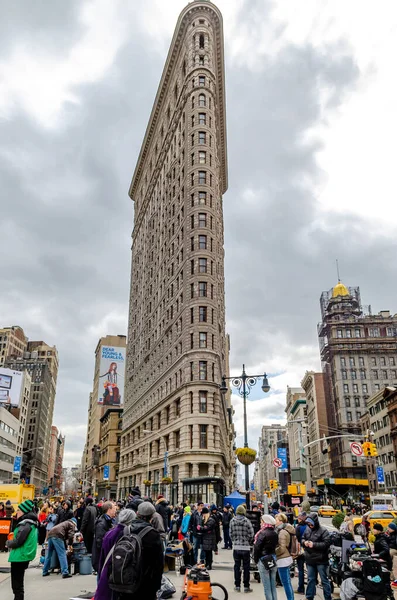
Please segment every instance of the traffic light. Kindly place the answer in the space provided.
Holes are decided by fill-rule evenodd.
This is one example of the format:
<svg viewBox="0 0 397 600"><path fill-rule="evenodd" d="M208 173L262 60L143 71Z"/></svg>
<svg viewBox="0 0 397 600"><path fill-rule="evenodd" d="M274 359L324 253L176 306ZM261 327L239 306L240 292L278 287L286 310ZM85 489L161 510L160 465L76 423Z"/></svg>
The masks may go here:
<svg viewBox="0 0 397 600"><path fill-rule="evenodd" d="M278 482L277 480L273 480L273 487L274 485L273 489L277 489L278 487Z"/></svg>
<svg viewBox="0 0 397 600"><path fill-rule="evenodd" d="M366 441L362 445L363 452L365 457L370 457L372 456L371 449L372 444L371 443Z"/></svg>
<svg viewBox="0 0 397 600"><path fill-rule="evenodd" d="M270 490L274 489L274 480L269 480L270 489L272 489Z"/></svg>
<svg viewBox="0 0 397 600"><path fill-rule="evenodd" d="M378 456L377 447L375 443L371 443L370 446L371 456L374 457Z"/></svg>

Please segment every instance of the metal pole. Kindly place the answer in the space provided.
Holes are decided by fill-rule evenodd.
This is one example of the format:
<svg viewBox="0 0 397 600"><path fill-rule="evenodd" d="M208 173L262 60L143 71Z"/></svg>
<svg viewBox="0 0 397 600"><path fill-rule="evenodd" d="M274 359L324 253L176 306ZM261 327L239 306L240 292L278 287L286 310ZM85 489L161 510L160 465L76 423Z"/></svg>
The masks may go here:
<svg viewBox="0 0 397 600"><path fill-rule="evenodd" d="M243 384L243 404L244 426L244 447L248 449L248 441L247 422L246 399L247 394L246 391L246 378L245 365L243 364L242 380ZM245 474L246 496L246 506L248 511L250 508L250 498L249 469L249 465L245 465Z"/></svg>

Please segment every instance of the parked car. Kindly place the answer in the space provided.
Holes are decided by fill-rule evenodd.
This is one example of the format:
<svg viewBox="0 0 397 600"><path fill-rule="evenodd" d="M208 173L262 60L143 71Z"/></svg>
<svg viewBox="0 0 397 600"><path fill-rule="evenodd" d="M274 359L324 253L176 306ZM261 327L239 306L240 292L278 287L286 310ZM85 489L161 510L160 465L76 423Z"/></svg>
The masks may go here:
<svg viewBox="0 0 397 600"><path fill-rule="evenodd" d="M372 530L374 523L380 523L385 529L389 523L393 521L397 516L397 511L367 511L364 516L368 517ZM353 517L354 531L356 535L360 533L359 528L363 517L357 516L358 517Z"/></svg>
<svg viewBox="0 0 397 600"><path fill-rule="evenodd" d="M338 511L331 506L329 505L323 505L319 507L318 511L318 515L321 517L332 517L337 514Z"/></svg>
<svg viewBox="0 0 397 600"><path fill-rule="evenodd" d="M310 512L313 512L318 513L320 507L317 505L312 505L310 508Z"/></svg>

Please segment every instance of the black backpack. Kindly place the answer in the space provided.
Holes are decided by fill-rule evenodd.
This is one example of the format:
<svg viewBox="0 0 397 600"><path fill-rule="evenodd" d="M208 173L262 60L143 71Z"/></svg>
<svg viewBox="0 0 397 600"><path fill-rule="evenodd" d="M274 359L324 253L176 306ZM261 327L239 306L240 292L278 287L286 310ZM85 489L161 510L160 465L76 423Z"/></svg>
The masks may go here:
<svg viewBox="0 0 397 600"><path fill-rule="evenodd" d="M124 594L134 594L139 588L141 584L143 574L142 561L142 538L153 529L149 524L136 533L132 532L130 527L125 527L122 537L116 543L107 555L103 569L111 558L108 574L108 584L111 590Z"/></svg>
<svg viewBox="0 0 397 600"><path fill-rule="evenodd" d="M366 600L379 600L387 596L387 591L383 577L382 565L377 559L371 558L363 560L362 569L363 584L362 593ZM375 577L377 581L372 581Z"/></svg>

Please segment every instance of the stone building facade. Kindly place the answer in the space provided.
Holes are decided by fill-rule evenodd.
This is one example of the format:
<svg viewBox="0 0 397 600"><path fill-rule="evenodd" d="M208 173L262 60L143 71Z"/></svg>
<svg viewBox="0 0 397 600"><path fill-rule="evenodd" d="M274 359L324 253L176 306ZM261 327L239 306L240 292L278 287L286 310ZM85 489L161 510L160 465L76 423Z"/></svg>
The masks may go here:
<svg viewBox="0 0 397 600"><path fill-rule="evenodd" d="M306 450L307 461L311 482L311 487L316 485L317 480L332 476L328 454L322 452L328 445L317 440L329 435L334 435L329 430L324 385L324 378L323 373L318 373L311 371L307 371L301 383L306 395L307 440L312 444Z"/></svg>
<svg viewBox="0 0 397 600"><path fill-rule="evenodd" d="M322 321L318 328L323 369L329 433L361 435L360 420L366 411L368 399L386 386L397 383L397 349L396 345L397 315L391 315L389 311L382 311L378 314L372 314L370 307L362 307L359 288L348 288L339 282L331 291L322 293L321 300ZM330 445L331 466L333 474L346 479L346 485L358 485L354 481L366 479L367 475L364 463L350 452L349 437L331 440Z"/></svg>
<svg viewBox="0 0 397 600"><path fill-rule="evenodd" d="M278 470L273 464L273 460L278 457L277 449L281 447L288 447L288 434L287 427L283 425L274 423L276 424L266 425L262 427L261 435L259 439L258 464L257 469L260 476L259 480L257 484L259 489L264 493L270 490L270 480L277 479L280 483L280 488L284 487L286 492L288 474L280 474Z"/></svg>
<svg viewBox="0 0 397 600"><path fill-rule="evenodd" d="M120 447L122 424L122 418L123 408L108 408L100 420L100 438L101 442L99 456L98 497L104 497L112 499L117 499L117 494L120 454ZM106 465L109 469L109 479L104 479L105 474L104 469Z"/></svg>
<svg viewBox="0 0 397 600"><path fill-rule="evenodd" d="M152 495L159 491L164 474L172 478L173 486L166 491L173 500L201 496L210 498L233 477L232 445L233 441L232 412L229 398L221 396L219 390L222 375L227 373L227 343L225 328L223 212L222 197L227 188L225 89L222 15L213 3L205 1L193 1L183 10L178 20L129 192L134 202L134 220L126 385L119 486L121 496L147 479L152 482Z"/></svg>

